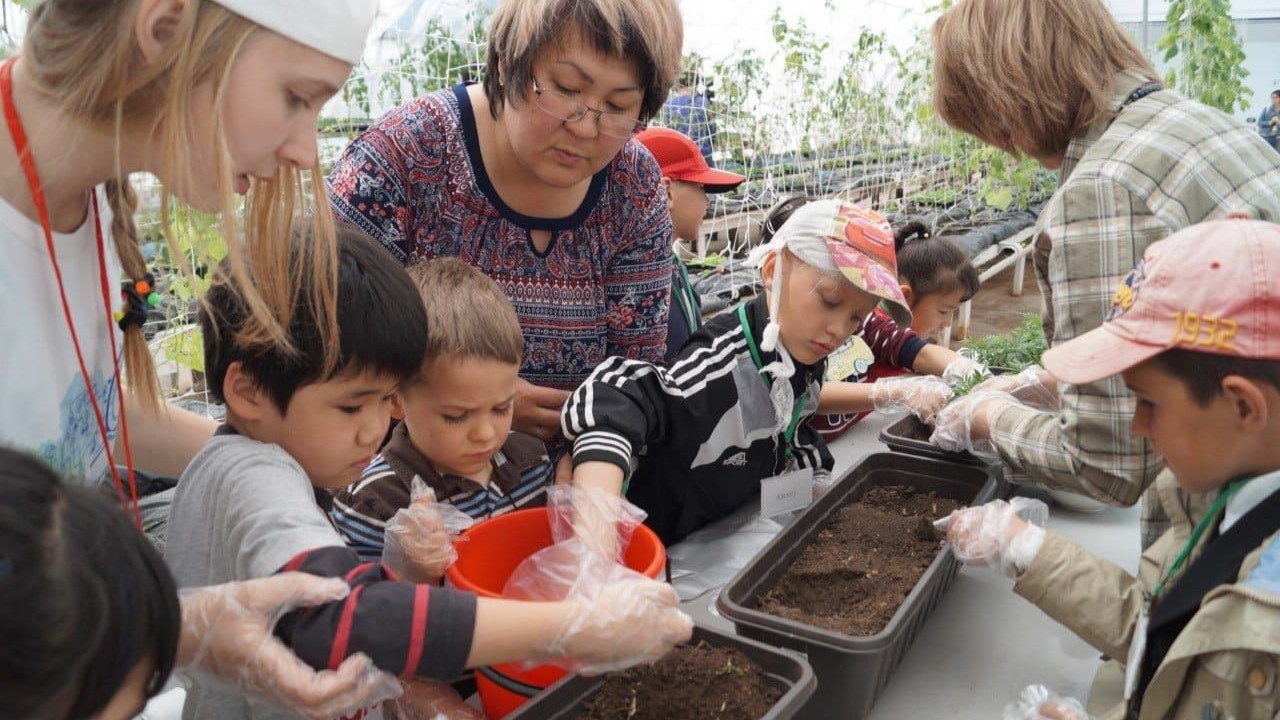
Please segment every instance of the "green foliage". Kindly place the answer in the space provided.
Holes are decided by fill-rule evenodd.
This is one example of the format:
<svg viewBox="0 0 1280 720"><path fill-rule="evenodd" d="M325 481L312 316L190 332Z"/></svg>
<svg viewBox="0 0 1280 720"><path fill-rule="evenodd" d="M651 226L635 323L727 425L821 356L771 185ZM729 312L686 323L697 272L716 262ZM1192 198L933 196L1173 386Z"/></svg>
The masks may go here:
<svg viewBox="0 0 1280 720"><path fill-rule="evenodd" d="M974 370L952 386L952 400L962 397L968 394L972 389L986 380L992 377L991 373L978 370Z"/></svg>
<svg viewBox="0 0 1280 720"><path fill-rule="evenodd" d="M1246 110L1251 94L1245 83L1248 72L1243 65L1245 58L1243 46L1232 20L1230 0L1172 0L1168 7L1166 32L1157 42L1157 49L1163 52L1166 63L1178 60L1177 66L1171 66L1166 76L1166 83L1185 95L1227 113Z"/></svg>
<svg viewBox="0 0 1280 720"><path fill-rule="evenodd" d="M1017 328L1005 335L994 335L969 340L966 344L967 354L990 368L1003 368L1015 373L1021 371L1034 364L1039 364L1041 356L1047 348L1040 317L1035 314L1026 314Z"/></svg>
<svg viewBox="0 0 1280 720"><path fill-rule="evenodd" d="M345 119L322 119L320 128L322 135L340 135L351 137L380 110L399 105L407 100L458 83L467 71L475 78L480 75L484 61L486 24L492 9L486 4L477 2L466 12L463 30L456 32L439 17L432 17L425 28L410 41L398 43L396 55L379 71L361 60L341 90L341 96L351 116Z"/></svg>
<svg viewBox="0 0 1280 720"><path fill-rule="evenodd" d="M981 177L978 190L979 195L988 206L1001 210L1024 209L1050 196L1056 184L1056 175L1040 166L1038 162L1025 156L1019 160L992 146L980 145L965 155L964 167L968 173L978 173Z"/></svg>

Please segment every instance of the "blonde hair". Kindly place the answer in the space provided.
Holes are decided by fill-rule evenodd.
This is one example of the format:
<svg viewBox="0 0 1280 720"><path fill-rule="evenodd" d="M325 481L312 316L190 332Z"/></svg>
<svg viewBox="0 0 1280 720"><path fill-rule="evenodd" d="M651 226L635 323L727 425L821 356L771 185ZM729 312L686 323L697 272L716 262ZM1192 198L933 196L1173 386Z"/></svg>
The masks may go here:
<svg viewBox="0 0 1280 720"><path fill-rule="evenodd" d="M682 62L683 22L676 0L503 0L493 15L489 27L484 88L492 116L497 119L505 102L517 107L525 101L532 89L534 61L546 50L575 32L590 46L606 56L635 63L645 91L639 118L645 122L654 116L663 105L680 72Z"/></svg>
<svg viewBox="0 0 1280 720"><path fill-rule="evenodd" d="M1114 76L1128 70L1152 80L1159 78L1153 67L1101 0L962 0L938 19L933 27L935 107L946 124L1017 156L1025 152L1039 158L1063 155L1069 142L1113 110Z"/></svg>
<svg viewBox="0 0 1280 720"><path fill-rule="evenodd" d="M121 165L119 148L127 127L155 139L165 177L174 179L179 193L191 185L197 173L209 170L191 165L192 97L197 87L207 82L213 93L214 164L222 203L221 221L229 258L251 316L237 340L243 344L289 346L287 333L299 288L305 286L323 337L336 339L336 245L332 219L318 161L312 169L314 244L304 263L291 267L288 238L303 198L303 174L293 167L280 167L273 182L254 182L245 206L245 229L238 221L221 110L233 62L250 37L263 28L208 0L189 0L162 54L148 62L135 42L134 26L140 0L44 0L32 11L22 49L23 69L36 88L70 116L115 129L118 176L105 184L106 194L113 214L112 235L123 270L133 280L147 272L134 219L138 197ZM125 331L125 359L129 386L153 409L160 408L160 393L153 360L140 327ZM168 247L190 279L192 270L174 238L170 208L174 188L165 188L161 203L161 218ZM329 341L329 364L337 363L337 343Z"/></svg>
<svg viewBox="0 0 1280 720"><path fill-rule="evenodd" d="M409 267L409 274L420 293L427 311L427 341L426 366L438 358L449 355L488 359L519 365L523 362L524 348L522 329L512 303L496 283L482 272L457 258L439 258Z"/></svg>

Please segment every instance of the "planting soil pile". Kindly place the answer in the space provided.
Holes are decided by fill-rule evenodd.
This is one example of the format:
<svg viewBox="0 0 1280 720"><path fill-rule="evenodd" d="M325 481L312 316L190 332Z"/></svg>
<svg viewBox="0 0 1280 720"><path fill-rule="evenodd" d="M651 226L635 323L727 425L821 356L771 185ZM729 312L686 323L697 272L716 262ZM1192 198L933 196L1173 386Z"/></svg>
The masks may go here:
<svg viewBox="0 0 1280 720"><path fill-rule="evenodd" d="M610 674L598 693L586 704L579 720L661 720L684 719L755 720L765 715L782 696L783 690L744 654L734 649L714 647L705 643L694 646L680 647L655 664Z"/></svg>
<svg viewBox="0 0 1280 720"><path fill-rule="evenodd" d="M938 554L942 537L933 527L931 521L965 505L960 501L919 493L909 487L891 486L871 488L860 500L840 508L769 591L760 599L760 611L855 637L873 636L884 628Z"/></svg>

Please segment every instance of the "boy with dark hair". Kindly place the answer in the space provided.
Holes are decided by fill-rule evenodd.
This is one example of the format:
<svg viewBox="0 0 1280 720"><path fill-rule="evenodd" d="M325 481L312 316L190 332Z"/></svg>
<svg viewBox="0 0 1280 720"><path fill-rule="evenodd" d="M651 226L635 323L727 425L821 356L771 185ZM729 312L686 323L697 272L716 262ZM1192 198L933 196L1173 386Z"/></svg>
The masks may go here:
<svg viewBox="0 0 1280 720"><path fill-rule="evenodd" d="M275 632L306 662L319 669L336 667L348 655L365 652L380 669L405 677L450 678L465 668L521 659L544 661L569 657L653 659L689 635L689 621L675 609L676 597L669 587L647 580L630 580L605 588L597 597L556 602L511 602L399 581L382 565L364 563L343 542L325 514L330 491L347 486L369 462L389 424L393 391L420 368L426 347L426 315L416 289L404 270L375 241L345 225L339 228L337 321L340 346L336 367L327 368L306 286L290 288L296 301L285 344L243 337L246 308L225 264L218 271L200 316L211 392L227 404L227 422L194 459L181 478L172 509L172 526L184 530L170 538L165 556L181 586L202 586L295 570L344 579L353 587L347 599L294 612L283 616ZM246 700L196 678L184 706L184 718L294 718L292 713L250 707ZM293 257L307 251L310 237L304 231L293 238ZM381 717L380 706L360 712L363 719Z"/></svg>
<svg viewBox="0 0 1280 720"><path fill-rule="evenodd" d="M1143 554L1137 578L1069 541L1019 517L1019 511L1039 501L999 501L953 513L943 524L958 558L967 563L997 566L1016 579L1015 590L1110 657L1125 660L1126 699L1103 718L1272 717L1280 698L1280 541L1280 231L1279 225L1249 220L1229 220L1195 225L1147 248L1144 259L1117 290L1108 319L1101 327L1051 349L1043 357L1046 368L1059 380L1084 384L1119 374L1138 400L1131 431L1155 444L1182 490L1212 498L1208 511L1195 523L1171 484L1156 486L1174 525ZM1053 699L1054 717L1083 718L1083 709L1069 700ZM1026 718L1047 711L1040 691L1023 693Z"/></svg>
<svg viewBox="0 0 1280 720"><path fill-rule="evenodd" d="M474 520L484 519L518 508L545 505L554 470L541 439L511 430L518 373L523 360L523 335L513 305L493 280L458 258L439 258L408 269L426 306L426 360L392 396L394 414L403 419L378 457L362 473L359 481L336 494L332 515L340 532L365 561L382 559L389 523L396 513L410 504L415 477L433 492L433 501L453 506ZM420 579L437 581L444 568L436 567Z"/></svg>
<svg viewBox="0 0 1280 720"><path fill-rule="evenodd" d="M669 128L653 127L638 134L635 138L650 151L658 162L662 175L662 187L667 197L675 238L696 246L708 204L708 195L731 192L745 181L745 176L712 168L700 152L697 144L687 135ZM701 328L701 302L693 287L686 267L679 257L673 254L672 307L670 313L665 364L669 365L675 361L681 349L690 336Z"/></svg>

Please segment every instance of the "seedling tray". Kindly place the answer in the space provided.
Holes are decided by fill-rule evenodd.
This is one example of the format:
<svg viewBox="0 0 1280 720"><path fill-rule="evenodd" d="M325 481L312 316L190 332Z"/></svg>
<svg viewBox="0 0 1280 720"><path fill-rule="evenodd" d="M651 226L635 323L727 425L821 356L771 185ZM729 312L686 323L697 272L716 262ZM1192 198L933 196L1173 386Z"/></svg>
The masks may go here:
<svg viewBox="0 0 1280 720"><path fill-rule="evenodd" d="M894 453L870 454L792 522L726 585L716 602L719 612L734 623L737 634L805 654L818 679L818 691L797 717L859 720L868 714L918 633L955 577L959 567L949 548L939 546L939 553L882 631L873 636L855 637L761 612L757 600L768 592L830 518L841 506L859 499L872 487L900 485L973 504L982 504L995 497L999 482L982 467Z"/></svg>
<svg viewBox="0 0 1280 720"><path fill-rule="evenodd" d="M748 638L740 637L697 624L693 630L692 643L705 642L713 646L733 648L741 652L762 668L769 679L785 690L782 696L768 713L762 716L761 720L785 720L795 717L813 695L817 685L815 674L805 659L789 651L769 646ZM507 720L572 720L582 713L585 705L605 682L605 676L590 678L571 674L532 699L513 714L507 716Z"/></svg>

